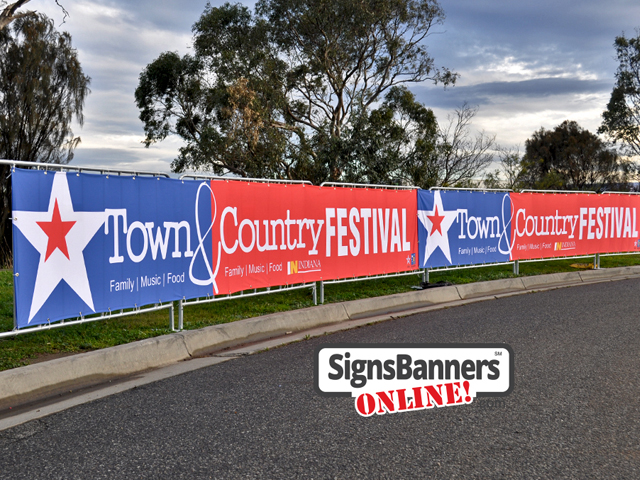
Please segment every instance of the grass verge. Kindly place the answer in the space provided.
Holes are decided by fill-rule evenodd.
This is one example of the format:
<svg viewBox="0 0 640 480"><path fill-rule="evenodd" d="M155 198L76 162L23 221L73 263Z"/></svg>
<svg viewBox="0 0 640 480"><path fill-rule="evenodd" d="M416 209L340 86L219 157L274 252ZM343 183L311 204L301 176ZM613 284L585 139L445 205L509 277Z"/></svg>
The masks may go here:
<svg viewBox="0 0 640 480"><path fill-rule="evenodd" d="M143 314L94 322L0 339L0 371L30 364L53 356L77 353L103 348L170 333L168 309ZM277 312L313 306L312 292L308 289L191 306L184 309L184 329L194 329ZM325 286L325 304L411 291L411 287L419 284L421 277L416 275L337 284ZM455 284L459 284L515 277L511 265L496 266L429 273L431 282L446 281ZM13 329L13 279L11 270L2 270L0 274L0 333ZM584 268L591 259L573 259L520 264L520 276L576 271L574 264ZM601 257L601 268L640 265L640 255Z"/></svg>

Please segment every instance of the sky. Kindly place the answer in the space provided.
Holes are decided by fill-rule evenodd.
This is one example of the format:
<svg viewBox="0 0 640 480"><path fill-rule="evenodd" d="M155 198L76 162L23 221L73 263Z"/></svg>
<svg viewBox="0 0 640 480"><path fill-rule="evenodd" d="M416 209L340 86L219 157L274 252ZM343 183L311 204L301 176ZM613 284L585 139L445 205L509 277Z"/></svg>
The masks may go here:
<svg viewBox="0 0 640 480"><path fill-rule="evenodd" d="M640 24L640 3L636 0L564 0L525 2L510 0L440 0L446 16L444 23L433 28L425 43L437 66L445 66L461 75L457 84L446 89L428 82L410 87L418 99L433 111L441 123L464 103L479 108L472 127L494 137L502 147L524 149L524 141L540 128L551 129L566 120L573 120L595 134L612 90L617 66L613 42L618 35L635 36ZM174 136L146 149L142 143L145 134L133 96L140 72L162 52L189 53L192 40L191 27L204 10L207 0L102 0L58 0L70 14L67 18L53 0L31 0L26 7L50 15L59 29L70 33L85 74L91 77L91 92L84 105L84 126L74 125L74 133L82 138L75 152L74 165L168 172L182 142ZM212 0L211 4L216 7L224 2ZM255 2L242 2L251 8Z"/></svg>

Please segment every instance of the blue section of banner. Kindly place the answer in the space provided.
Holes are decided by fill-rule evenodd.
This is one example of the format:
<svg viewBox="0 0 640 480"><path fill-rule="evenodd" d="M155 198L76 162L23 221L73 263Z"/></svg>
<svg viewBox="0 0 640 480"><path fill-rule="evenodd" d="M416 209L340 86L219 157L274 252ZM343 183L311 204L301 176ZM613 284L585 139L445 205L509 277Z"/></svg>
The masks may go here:
<svg viewBox="0 0 640 480"><path fill-rule="evenodd" d="M58 320L187 298L201 297L212 294L211 276L211 259L212 243L210 230L212 215L211 191L208 182L186 181L165 178L61 173L16 169L12 174L13 236L17 328L49 323Z"/></svg>
<svg viewBox="0 0 640 480"><path fill-rule="evenodd" d="M419 190L418 195L418 214L419 260L421 268L433 268L454 265L467 265L510 261L510 235L511 203L509 193L458 191L437 190L433 191Z"/></svg>

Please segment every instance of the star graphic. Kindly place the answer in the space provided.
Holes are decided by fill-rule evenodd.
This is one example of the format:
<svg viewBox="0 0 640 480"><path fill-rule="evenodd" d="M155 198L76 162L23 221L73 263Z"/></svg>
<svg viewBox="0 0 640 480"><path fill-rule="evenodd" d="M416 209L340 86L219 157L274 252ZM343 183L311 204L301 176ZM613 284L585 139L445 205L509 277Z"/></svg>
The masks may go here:
<svg viewBox="0 0 640 480"><path fill-rule="evenodd" d="M432 224L432 227L431 232L438 232L442 235L441 225L442 221L445 217L438 214L437 204L435 207L435 211L434 215L428 217Z"/></svg>
<svg viewBox="0 0 640 480"><path fill-rule="evenodd" d="M105 212L84 212L74 211L66 175L63 171L55 174L50 197L48 210L43 212L31 211L13 211L14 224L34 247L40 255L28 321L29 324L61 281L65 281L69 286L91 310L95 311L84 258L83 251L105 221Z"/></svg>
<svg viewBox="0 0 640 480"><path fill-rule="evenodd" d="M434 207L432 211L422 210L418 210L418 216L421 223L427 231L428 236L425 248L425 264L429 257L434 253L437 248L440 248L450 264L452 263L448 235L448 230L456 219L458 215L457 210L447 211L443 208L440 191L435 191L434 196Z"/></svg>
<svg viewBox="0 0 640 480"><path fill-rule="evenodd" d="M62 222L60 214L57 200L56 198L52 220L49 222L36 222L42 229L48 237L48 240L45 261L46 262L52 253L57 249L58 249L69 259L67 244L65 237L76 222Z"/></svg>

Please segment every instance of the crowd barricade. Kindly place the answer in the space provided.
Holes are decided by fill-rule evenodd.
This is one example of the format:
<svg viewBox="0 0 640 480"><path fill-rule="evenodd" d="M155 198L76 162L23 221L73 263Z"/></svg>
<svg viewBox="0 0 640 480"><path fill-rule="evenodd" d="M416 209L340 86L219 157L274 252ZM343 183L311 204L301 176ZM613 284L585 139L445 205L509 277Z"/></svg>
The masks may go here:
<svg viewBox="0 0 640 480"><path fill-rule="evenodd" d="M446 189L419 190L415 187L330 183L314 186L309 182L194 175L171 178L166 174L8 161L0 162L11 167L14 277L14 329L0 337L168 308L172 331L174 327L174 302L178 302L178 329L183 329L183 307L299 289L310 289L315 304L324 302L324 285L403 275L422 275L425 282L430 271L513 263L516 274L519 262L595 255L594 268L599 267L599 255L640 251L637 218L640 202L639 196L567 192L514 192L502 190Z"/></svg>
<svg viewBox="0 0 640 480"><path fill-rule="evenodd" d="M311 289L316 304L318 282L356 277L363 278L407 271L418 273L415 189L328 185L316 186L303 182L188 175L178 179L124 172L55 165L41 165L7 162L11 165L15 307L14 330L2 336L166 308L170 310L171 325L174 329L173 301L179 303L179 329L183 328L183 308L188 305L261 295L301 288Z"/></svg>
<svg viewBox="0 0 640 480"><path fill-rule="evenodd" d="M599 268L599 256L633 253L640 253L640 240L637 227L637 212L640 208L640 197L633 193L619 192L607 192L601 193L578 191L525 190L519 193L505 190L455 189L434 188L428 191L418 191L418 207L420 254L420 266L428 271L479 267L487 265L513 264L514 273L519 274L519 263L594 256L594 268Z"/></svg>
<svg viewBox="0 0 640 480"><path fill-rule="evenodd" d="M363 275L361 270L359 274L347 275L332 279L319 281L320 299L320 304L324 303L324 293L325 285L348 283L358 281L413 275L422 275L424 281L424 272L418 271L417 263L418 259L417 244L411 248L404 248L403 252L407 252L407 256L405 260L406 265L397 265L398 270L393 269L380 272L369 272ZM409 196L415 204L415 194L419 187L411 186L368 184L332 182L325 182L321 184L321 188L340 189L346 189L352 191L382 190L411 192ZM376 212L377 221L375 217L371 220L371 228L380 228L381 238L385 228L381 212L386 211L379 208L372 211ZM373 220L376 220L375 227ZM371 248L373 250L373 241Z"/></svg>

